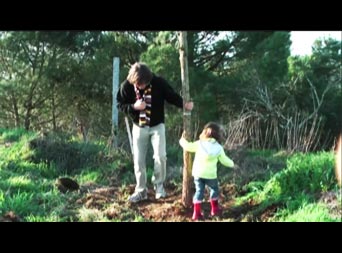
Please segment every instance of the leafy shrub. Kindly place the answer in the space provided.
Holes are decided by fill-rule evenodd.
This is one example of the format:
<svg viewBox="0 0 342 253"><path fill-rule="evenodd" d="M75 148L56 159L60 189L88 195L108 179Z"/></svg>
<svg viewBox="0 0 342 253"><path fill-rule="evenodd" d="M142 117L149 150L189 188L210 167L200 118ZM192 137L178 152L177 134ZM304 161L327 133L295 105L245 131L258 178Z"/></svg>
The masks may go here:
<svg viewBox="0 0 342 253"><path fill-rule="evenodd" d="M264 189L264 194L277 196L281 195L284 197L290 197L300 193L313 194L322 192L332 190L336 184L335 180L333 167L334 163L332 154L327 152L323 152L315 154L303 154L299 153L287 160L287 169L283 170L275 175L272 179L267 182Z"/></svg>
<svg viewBox="0 0 342 253"><path fill-rule="evenodd" d="M26 130L21 128L16 128L18 129L11 129L9 130L1 129L0 133L1 135L1 139L6 142L12 142L19 141L19 139L27 132Z"/></svg>
<svg viewBox="0 0 342 253"><path fill-rule="evenodd" d="M84 167L96 167L100 161L102 151L105 147L91 143L79 143L70 139L69 136L64 135L47 135L49 136L33 139L29 144L31 150L32 148L35 152L30 158L32 162L37 163L43 162L49 165L53 165L60 170L66 173L69 173Z"/></svg>

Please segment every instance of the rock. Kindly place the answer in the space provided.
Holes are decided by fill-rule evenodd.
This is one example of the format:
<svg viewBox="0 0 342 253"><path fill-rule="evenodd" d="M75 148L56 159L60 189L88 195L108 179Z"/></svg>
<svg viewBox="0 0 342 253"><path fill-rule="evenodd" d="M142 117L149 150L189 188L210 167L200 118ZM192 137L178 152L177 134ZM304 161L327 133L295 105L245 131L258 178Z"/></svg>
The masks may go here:
<svg viewBox="0 0 342 253"><path fill-rule="evenodd" d="M58 178L56 182L56 186L60 192L65 193L68 191L75 191L80 189L79 185L75 180L68 178Z"/></svg>

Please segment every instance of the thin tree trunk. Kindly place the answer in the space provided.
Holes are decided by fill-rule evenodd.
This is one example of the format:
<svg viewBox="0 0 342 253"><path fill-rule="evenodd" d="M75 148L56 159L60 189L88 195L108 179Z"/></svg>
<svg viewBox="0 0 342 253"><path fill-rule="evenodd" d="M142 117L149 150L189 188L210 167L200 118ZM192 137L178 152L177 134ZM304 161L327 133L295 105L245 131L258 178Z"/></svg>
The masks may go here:
<svg viewBox="0 0 342 253"><path fill-rule="evenodd" d="M56 132L57 130L57 123L56 110L55 95L55 93L56 95L55 90L53 86L53 93L51 102L52 104L52 119L53 131Z"/></svg>
<svg viewBox="0 0 342 253"><path fill-rule="evenodd" d="M187 51L188 51L187 40L187 32L179 32L179 42L180 46L179 51L180 57L181 75L182 83L183 103L190 101L189 88L189 81ZM192 158L191 153L183 151L183 161L184 165L183 170L183 177L182 200L182 204L186 207L190 207L192 204L191 180ZM192 135L191 130L191 114L183 109L183 125L185 133L186 133L185 137L188 141Z"/></svg>
<svg viewBox="0 0 342 253"><path fill-rule="evenodd" d="M342 171L342 164L341 160L342 154L342 134L341 132L338 138L337 147L335 157L336 162L335 165L335 170L338 183L341 188L342 185L342 175L341 177ZM342 188L340 189L341 193L342 193Z"/></svg>
<svg viewBox="0 0 342 253"><path fill-rule="evenodd" d="M25 130L30 130L31 120L31 113L33 108L32 105L32 99L30 98L25 104L26 114L25 112L24 125Z"/></svg>
<svg viewBox="0 0 342 253"><path fill-rule="evenodd" d="M16 97L13 93L13 91L10 91L10 92L12 99L13 111L15 119L15 127L18 128L20 127L20 118L19 114L18 103Z"/></svg>

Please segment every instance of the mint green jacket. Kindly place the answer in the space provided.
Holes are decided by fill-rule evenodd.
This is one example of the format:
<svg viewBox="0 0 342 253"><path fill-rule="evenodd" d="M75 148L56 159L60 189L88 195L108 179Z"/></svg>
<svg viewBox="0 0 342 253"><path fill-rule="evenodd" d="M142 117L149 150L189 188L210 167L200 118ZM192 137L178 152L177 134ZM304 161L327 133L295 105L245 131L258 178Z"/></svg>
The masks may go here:
<svg viewBox="0 0 342 253"><path fill-rule="evenodd" d="M217 163L218 161L227 167L233 167L234 163L225 153L223 148L215 139L211 138L204 140L198 140L194 142L188 142L183 136L179 141L179 143L183 149L189 152L195 152L195 156L193 164L192 172L192 176L207 179L217 179Z"/></svg>

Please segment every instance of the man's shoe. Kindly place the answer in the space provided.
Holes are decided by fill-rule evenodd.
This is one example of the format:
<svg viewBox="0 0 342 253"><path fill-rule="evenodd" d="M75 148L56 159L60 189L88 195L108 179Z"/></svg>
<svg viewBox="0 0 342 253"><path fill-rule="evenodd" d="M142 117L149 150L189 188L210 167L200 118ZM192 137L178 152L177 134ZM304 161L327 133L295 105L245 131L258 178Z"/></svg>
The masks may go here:
<svg viewBox="0 0 342 253"><path fill-rule="evenodd" d="M134 192L128 199L128 201L132 203L136 203L147 199L147 191L145 190L141 192Z"/></svg>
<svg viewBox="0 0 342 253"><path fill-rule="evenodd" d="M163 184L158 184L154 186L155 192L156 192L155 195L156 193L155 198L157 199L164 198L166 197L166 193L164 189Z"/></svg>

